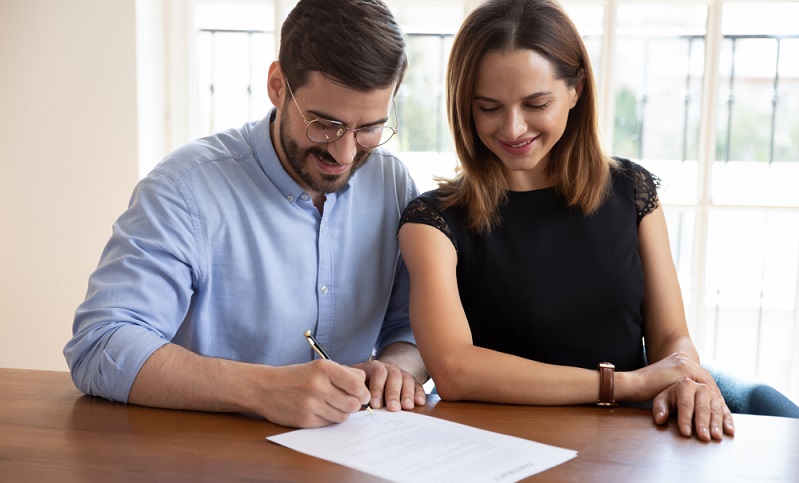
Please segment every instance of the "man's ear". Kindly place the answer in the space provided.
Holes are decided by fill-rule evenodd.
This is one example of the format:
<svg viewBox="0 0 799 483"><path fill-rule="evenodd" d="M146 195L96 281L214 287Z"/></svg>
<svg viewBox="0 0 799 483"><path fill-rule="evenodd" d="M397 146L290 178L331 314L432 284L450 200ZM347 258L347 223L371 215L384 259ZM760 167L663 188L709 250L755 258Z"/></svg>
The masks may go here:
<svg viewBox="0 0 799 483"><path fill-rule="evenodd" d="M285 79L282 69L278 61L273 61L270 66L268 71L267 88L268 95L270 100L273 105L279 108L282 106L286 98L287 93Z"/></svg>

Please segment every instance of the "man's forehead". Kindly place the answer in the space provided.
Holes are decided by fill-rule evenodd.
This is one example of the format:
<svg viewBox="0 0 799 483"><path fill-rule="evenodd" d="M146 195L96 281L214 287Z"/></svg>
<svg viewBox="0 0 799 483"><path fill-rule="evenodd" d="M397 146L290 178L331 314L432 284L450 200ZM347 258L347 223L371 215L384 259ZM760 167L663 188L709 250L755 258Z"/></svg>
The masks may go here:
<svg viewBox="0 0 799 483"><path fill-rule="evenodd" d="M300 88L296 89L294 93L302 104L302 108L318 116L350 124L366 124L386 119L389 113L393 97L394 89L393 85L386 88L369 91L361 91L344 86L317 72L309 72L306 83Z"/></svg>

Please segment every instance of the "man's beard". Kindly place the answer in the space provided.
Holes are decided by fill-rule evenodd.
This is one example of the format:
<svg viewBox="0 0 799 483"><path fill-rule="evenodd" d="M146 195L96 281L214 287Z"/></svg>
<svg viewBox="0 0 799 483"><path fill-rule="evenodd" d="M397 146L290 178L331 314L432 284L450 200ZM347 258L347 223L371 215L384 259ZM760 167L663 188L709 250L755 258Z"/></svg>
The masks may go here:
<svg viewBox="0 0 799 483"><path fill-rule="evenodd" d="M291 139L286 129L289 121L285 110L283 110L279 129L280 143L288 164L297 176L313 191L320 193L331 193L337 191L347 184L356 171L365 164L372 151L358 150L350 168L345 174L337 175L318 173L316 177L307 165L315 161L308 161L310 155L314 155L323 160L330 161L338 164L328 152L316 146L301 148Z"/></svg>

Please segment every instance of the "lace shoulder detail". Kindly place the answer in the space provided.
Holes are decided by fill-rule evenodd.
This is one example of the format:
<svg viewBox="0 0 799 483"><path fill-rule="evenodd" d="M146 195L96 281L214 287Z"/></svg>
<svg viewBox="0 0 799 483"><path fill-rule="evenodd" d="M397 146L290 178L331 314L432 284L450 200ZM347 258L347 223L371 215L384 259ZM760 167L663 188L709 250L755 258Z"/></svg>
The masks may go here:
<svg viewBox="0 0 799 483"><path fill-rule="evenodd" d="M404 210L401 217L399 225L400 227L406 223L416 223L429 225L437 229L447 236L454 245L456 252L458 251L458 245L447 222L438 211L421 198L418 198L411 201Z"/></svg>
<svg viewBox="0 0 799 483"><path fill-rule="evenodd" d="M656 209L659 205L659 200L657 190L661 185L660 179L638 164L631 162L630 168L635 194L635 203L637 214L637 221L640 225L641 220Z"/></svg>

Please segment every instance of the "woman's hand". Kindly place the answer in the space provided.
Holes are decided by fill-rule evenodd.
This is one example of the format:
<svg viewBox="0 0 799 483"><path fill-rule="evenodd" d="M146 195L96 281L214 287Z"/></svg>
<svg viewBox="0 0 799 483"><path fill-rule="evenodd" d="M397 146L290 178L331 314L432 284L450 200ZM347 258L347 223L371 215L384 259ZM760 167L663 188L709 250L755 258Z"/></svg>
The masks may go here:
<svg viewBox="0 0 799 483"><path fill-rule="evenodd" d="M698 363L693 360L684 352L676 352L667 357L636 371L620 374L623 383L620 387L619 399L638 401L653 400L653 416L656 424L665 424L671 414L676 414L680 431L684 435L690 437L694 428L698 437L703 440L720 439L724 433L734 435L734 426L731 413L712 375Z"/></svg>
<svg viewBox="0 0 799 483"><path fill-rule="evenodd" d="M699 383L689 378L684 379L671 385L655 397L653 401L653 416L656 423L660 425L665 424L669 419L670 414L677 412L677 421L680 432L686 437L690 437L694 428L699 439L706 441L713 439L721 439L724 433L734 435L734 426L731 413L717 387Z"/></svg>
<svg viewBox="0 0 799 483"><path fill-rule="evenodd" d="M697 362L692 359L684 352L675 352L669 356L635 371L621 373L621 384L617 386L617 399L621 400L644 401L652 400L664 390L672 385L686 378L698 383L707 385L721 397L721 393L712 375Z"/></svg>

